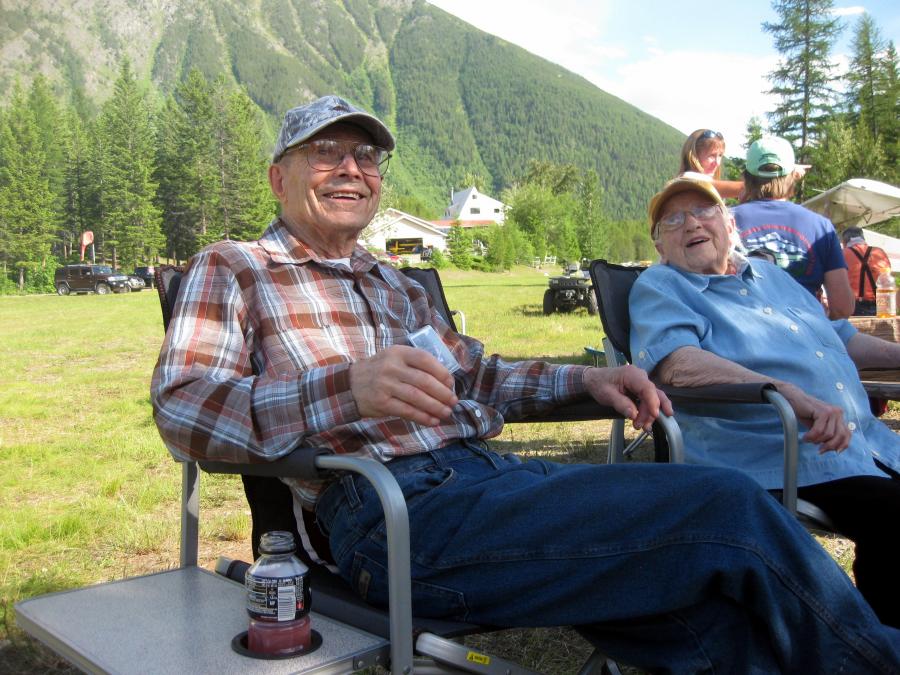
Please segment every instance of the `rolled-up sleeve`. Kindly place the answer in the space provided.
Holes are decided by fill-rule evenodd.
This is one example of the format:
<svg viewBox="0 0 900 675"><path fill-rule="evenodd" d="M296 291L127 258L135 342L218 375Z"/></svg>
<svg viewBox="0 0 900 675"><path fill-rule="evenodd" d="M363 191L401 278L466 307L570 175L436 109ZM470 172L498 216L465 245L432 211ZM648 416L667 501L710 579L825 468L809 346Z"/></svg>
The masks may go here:
<svg viewBox="0 0 900 675"><path fill-rule="evenodd" d="M631 327L630 343L633 364L651 373L661 361L678 349L686 346L701 347L701 340L709 329L709 321L699 314L681 299L681 290L673 287L668 269L661 266L655 266L642 273L632 288L629 298L629 307Z"/></svg>

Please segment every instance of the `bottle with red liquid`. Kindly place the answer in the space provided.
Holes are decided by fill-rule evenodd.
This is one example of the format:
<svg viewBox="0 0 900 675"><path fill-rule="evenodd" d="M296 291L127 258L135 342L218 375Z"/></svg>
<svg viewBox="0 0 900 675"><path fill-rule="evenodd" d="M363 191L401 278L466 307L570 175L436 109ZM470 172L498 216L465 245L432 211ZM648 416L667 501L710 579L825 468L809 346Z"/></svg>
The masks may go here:
<svg viewBox="0 0 900 675"><path fill-rule="evenodd" d="M246 648L258 654L283 655L298 653L311 648L310 611L309 568L295 556L296 547L292 533L284 531L273 531L262 535L260 543L260 558L246 571L245 582L247 593L247 611L250 617Z"/></svg>

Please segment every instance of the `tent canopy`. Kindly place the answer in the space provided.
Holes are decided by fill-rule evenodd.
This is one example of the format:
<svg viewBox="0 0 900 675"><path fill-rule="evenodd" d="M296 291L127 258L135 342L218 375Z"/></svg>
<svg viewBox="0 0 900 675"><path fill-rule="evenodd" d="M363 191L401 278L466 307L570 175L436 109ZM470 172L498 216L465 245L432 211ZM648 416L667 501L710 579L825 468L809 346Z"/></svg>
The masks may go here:
<svg viewBox="0 0 900 675"><path fill-rule="evenodd" d="M900 188L878 181L857 178L848 180L830 189L815 196L803 203L804 207L828 217L839 231L850 226L865 227L900 215Z"/></svg>

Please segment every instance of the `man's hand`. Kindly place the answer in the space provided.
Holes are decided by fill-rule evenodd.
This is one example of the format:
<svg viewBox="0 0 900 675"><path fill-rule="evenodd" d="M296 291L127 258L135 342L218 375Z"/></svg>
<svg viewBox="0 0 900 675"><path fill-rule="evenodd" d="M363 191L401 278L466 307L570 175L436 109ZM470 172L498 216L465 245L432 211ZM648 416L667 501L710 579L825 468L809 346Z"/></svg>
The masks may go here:
<svg viewBox="0 0 900 675"><path fill-rule="evenodd" d="M613 368L590 368L585 371L583 381L586 389L597 402L614 408L625 417L632 420L634 428L649 431L654 420L658 417L660 410L669 416L673 414L672 406L665 394L658 390L650 380L646 372L632 365ZM639 402L637 406L631 397L636 397Z"/></svg>
<svg viewBox="0 0 900 675"><path fill-rule="evenodd" d="M795 386L784 383L778 383L778 391L783 394L790 404L799 421L810 429L801 439L805 442L819 444L819 454L830 451L843 452L849 445L852 434L843 417L843 412L841 408L827 403L808 395Z"/></svg>
<svg viewBox="0 0 900 675"><path fill-rule="evenodd" d="M394 345L369 358L353 363L350 368L350 386L361 417L400 417L427 426L435 426L451 416L452 408L459 401L455 395L453 377L441 363L427 352L407 346Z"/></svg>

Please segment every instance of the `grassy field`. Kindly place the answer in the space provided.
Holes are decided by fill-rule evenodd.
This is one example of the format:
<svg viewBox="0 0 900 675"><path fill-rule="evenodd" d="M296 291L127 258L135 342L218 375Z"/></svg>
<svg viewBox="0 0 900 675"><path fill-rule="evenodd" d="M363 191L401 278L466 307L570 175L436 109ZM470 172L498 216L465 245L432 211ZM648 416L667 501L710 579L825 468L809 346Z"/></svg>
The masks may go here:
<svg viewBox="0 0 900 675"><path fill-rule="evenodd" d="M16 629L12 603L36 594L176 567L178 558L180 471L163 446L153 425L148 388L163 332L156 292L145 291L128 295L56 297L0 297L0 672L58 673L74 671ZM584 346L600 346L600 320L579 309L574 314L543 316L540 303L547 280L543 271L521 268L506 274L448 271L441 273L450 305L466 312L467 332L484 342L488 350L512 359L540 357L559 362L587 363ZM249 559L249 514L238 478L204 475L201 486L201 564L210 568L219 554ZM610 425L606 422L562 425L509 425L497 442L503 450L542 454L554 459L591 461L603 459ZM480 640L477 646L516 659L536 670L549 673L575 672L589 648L573 631L506 631ZM846 567L851 551L842 539L824 542Z"/></svg>

